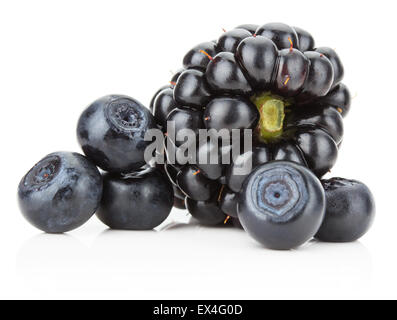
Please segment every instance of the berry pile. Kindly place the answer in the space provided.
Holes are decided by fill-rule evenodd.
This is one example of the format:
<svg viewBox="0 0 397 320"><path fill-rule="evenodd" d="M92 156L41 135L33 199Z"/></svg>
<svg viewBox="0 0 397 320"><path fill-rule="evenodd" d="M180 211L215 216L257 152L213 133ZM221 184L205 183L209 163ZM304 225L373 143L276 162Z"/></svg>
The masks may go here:
<svg viewBox="0 0 397 320"><path fill-rule="evenodd" d="M268 248L277 249L290 249L302 245L313 237L321 241L336 242L354 241L366 233L372 222L375 211L374 200L368 188L360 182L339 178L320 180L334 166L343 137L343 119L349 111L351 99L348 89L342 82L344 69L340 59L334 50L326 47L316 47L313 37L307 31L279 23L260 25L242 25L225 33L216 41L204 42L191 49L183 58L183 68L173 76L169 84L159 89L150 103L150 111L133 98L120 95L109 95L95 101L81 114L77 128L77 137L85 156L69 152L58 152L50 154L37 163L21 180L18 189L18 198L22 214L37 228L50 233L60 233L72 230L82 225L94 214L111 229L146 230L155 228L169 216L172 207L187 209L194 218L204 225L221 225L229 223L243 228L255 239ZM157 129L162 137L161 148L147 156L151 143L145 135ZM214 133L227 132L221 139L201 135L203 130ZM177 137L184 129L190 129L190 137ZM165 163L153 161L163 154L166 158ZM212 157L215 150L216 162Z"/></svg>
<svg viewBox="0 0 397 320"><path fill-rule="evenodd" d="M50 233L63 233L74 229L82 225L96 212L97 217L110 228L133 230L147 230L155 228L167 218L171 211L174 199L172 186L164 172L146 165L144 154L146 147L151 143L144 140L145 132L156 127L155 119L146 107L130 97L118 95L110 95L96 100L81 114L77 128L78 140L86 156L69 152L56 152L45 157L34 166L21 180L18 190L18 198L21 210L28 221L41 230ZM96 166L106 171L101 174Z"/></svg>

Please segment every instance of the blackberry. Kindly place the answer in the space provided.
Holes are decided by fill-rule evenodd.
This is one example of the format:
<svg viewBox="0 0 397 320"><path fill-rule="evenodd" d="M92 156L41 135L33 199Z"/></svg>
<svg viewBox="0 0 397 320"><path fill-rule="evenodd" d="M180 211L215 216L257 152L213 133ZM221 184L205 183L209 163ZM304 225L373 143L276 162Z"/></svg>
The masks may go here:
<svg viewBox="0 0 397 320"><path fill-rule="evenodd" d="M198 201L209 201L209 194L223 190L225 186L228 193L239 192L245 178L256 166L275 160L293 161L308 168L319 178L328 172L336 162L339 147L343 138L343 119L349 111L351 100L349 90L342 82L344 74L343 65L335 50L325 47L316 47L314 39L311 34L301 28L293 27L280 23L272 23L261 26L247 24L223 33L217 41L204 42L190 49L183 59L183 70L179 71L171 85L154 96L154 116L167 134L166 121L176 119L177 129L188 128L196 132L200 129L214 130L252 129L252 137L253 149L246 152L228 152L233 154L230 164L202 165L197 157L184 163L171 163L183 172L179 188L191 199ZM242 175L234 174L249 159L253 160L253 168ZM173 142L166 146L168 156L176 148L176 154L181 151L176 147L184 143ZM230 215L234 215L229 205L217 204L230 211ZM198 113L203 115L201 123L197 118Z"/></svg>

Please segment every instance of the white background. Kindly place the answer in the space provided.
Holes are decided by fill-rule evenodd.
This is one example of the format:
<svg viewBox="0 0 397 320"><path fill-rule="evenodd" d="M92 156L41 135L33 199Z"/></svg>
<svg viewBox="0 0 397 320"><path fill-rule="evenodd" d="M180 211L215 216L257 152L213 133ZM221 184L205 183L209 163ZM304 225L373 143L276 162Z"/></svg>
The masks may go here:
<svg viewBox="0 0 397 320"><path fill-rule="evenodd" d="M185 1L33 1L5 0L0 3L0 56L1 170L0 191L2 208L0 216L0 298L236 298L397 298L397 218L396 153L397 23L393 1L230 1ZM16 202L16 190L20 179L33 164L50 152L61 150L79 151L74 129L79 115L90 102L106 94L119 93L130 95L147 105L153 93L170 79L171 73L180 67L184 53L197 43L220 37L223 28L228 30L242 23L264 24L268 22L283 22L307 29L315 36L318 45L335 48L343 60L346 71L345 82L355 97L351 112L345 122L345 139L337 164L331 174L364 181L373 191L377 204L377 218L371 231L358 242L349 244L328 244L310 243L297 251L275 252L261 248L241 230L207 228L192 224L176 224L172 221L188 222L186 212L176 210L161 232L111 232L94 217L83 227L67 235L44 235L29 225L20 214Z"/></svg>

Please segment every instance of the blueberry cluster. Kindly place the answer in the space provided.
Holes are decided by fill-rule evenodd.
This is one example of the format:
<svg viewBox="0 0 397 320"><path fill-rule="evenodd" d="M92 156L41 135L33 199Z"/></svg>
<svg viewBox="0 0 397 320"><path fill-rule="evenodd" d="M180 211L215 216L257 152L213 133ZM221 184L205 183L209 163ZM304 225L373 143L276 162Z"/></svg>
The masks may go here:
<svg viewBox="0 0 397 320"><path fill-rule="evenodd" d="M351 101L349 90L342 82L344 75L344 68L338 55L333 49L326 47L316 47L313 37L305 30L280 23L270 23L262 26L244 25L223 33L218 40L201 43L189 50L183 59L183 68L175 74L170 83L157 91L149 105L158 124L166 136L164 148L167 158L164 168L174 186L174 193L179 208L183 208L183 199L191 215L204 224L216 225L232 219L265 246L278 249L287 249L299 246L314 236L321 240L332 241L351 241L357 239L368 230L374 211L373 197L362 183L342 183L334 189L341 191L336 193L325 187L329 182L324 180L322 186L319 180L334 167L343 137L343 119L349 112ZM199 133L201 129L220 131L247 130L251 131L252 148L244 152L241 144L236 145L232 140L219 142L212 139L201 140ZM196 154L187 161L178 162L178 153L183 154L187 145L192 146L188 140L178 140L168 133L168 123L173 123L176 132L189 128L196 136ZM215 148L220 159L229 158L231 161L203 162L198 159L208 159ZM240 169L246 167L251 162L251 169L242 174ZM353 210L355 200L361 204ZM348 194L355 194L356 198L349 198Z"/></svg>
<svg viewBox="0 0 397 320"><path fill-rule="evenodd" d="M26 219L36 227L48 233L63 233L74 229L82 225L96 212L97 217L111 229L146 230L155 228L167 218L172 208L174 196L172 186L164 172L147 165L144 158L145 149L150 144L144 139L146 131L157 127L154 118L147 108L132 98L120 95L110 95L99 99L86 108L80 117L77 128L77 137L85 155L69 152L55 152L41 159L20 181L18 189L18 198L21 210ZM104 170L101 174L97 167Z"/></svg>
<svg viewBox="0 0 397 320"><path fill-rule="evenodd" d="M77 138L85 155L69 152L54 152L40 160L19 182L18 197L21 210L26 219L39 229L51 233L67 232L81 226L95 213L102 222L111 228L129 230L146 230L155 228L168 217L173 206L182 209L186 208L195 219L206 225L224 225L230 223L243 228L257 241L271 249L289 249L298 247L314 237L321 241L344 242L356 240L368 231L375 213L373 196L367 187L361 182L339 178L324 180L323 176L334 166L343 137L343 119L349 111L351 99L348 89L342 82L344 69L340 59L334 50L326 47L316 47L313 37L307 31L279 23L272 23L261 26L243 25L225 33L216 41L204 42L189 50L183 60L183 69L176 73L169 84L159 89L150 103L150 110L131 97L119 95L109 95L96 100L83 111L77 124ZM153 130L160 133L161 145L147 157L153 143L146 136ZM191 136L180 139L169 131L171 123L173 133L188 129ZM203 130L207 132L227 132L221 137L201 136ZM165 163L159 161L161 154L166 158Z"/></svg>

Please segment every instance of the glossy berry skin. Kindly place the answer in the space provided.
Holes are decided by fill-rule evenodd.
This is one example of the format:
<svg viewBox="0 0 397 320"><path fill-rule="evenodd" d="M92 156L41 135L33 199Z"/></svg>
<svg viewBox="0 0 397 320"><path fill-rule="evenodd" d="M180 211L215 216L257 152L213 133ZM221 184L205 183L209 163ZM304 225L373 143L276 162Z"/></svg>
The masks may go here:
<svg viewBox="0 0 397 320"><path fill-rule="evenodd" d="M145 132L150 129L156 128L156 122L149 110L137 101L130 97L118 95L109 95L94 101L81 115L78 122L77 131L77 135L79 143L87 157L103 170L111 172L121 173L130 172L139 168L145 164L144 153L146 148L150 143L150 141L144 141Z"/></svg>
<svg viewBox="0 0 397 320"><path fill-rule="evenodd" d="M175 131L175 140L173 135L168 135L169 137L176 146L180 146L186 141L177 141L176 136L181 130L188 129L192 130L198 137L199 129L203 127L203 114L201 110L190 108L184 108L180 107L173 110L168 114L167 118L167 122L171 122L174 127Z"/></svg>
<svg viewBox="0 0 397 320"><path fill-rule="evenodd" d="M256 127L259 119L259 113L256 107L249 99L242 97L226 97L213 98L208 104L204 112L203 117L206 129L214 129L218 131L225 129L231 130L234 129L252 129Z"/></svg>
<svg viewBox="0 0 397 320"><path fill-rule="evenodd" d="M351 102L351 95L347 87L343 84L340 84L334 88L327 96L316 101L317 104L324 106L331 106L336 109L340 114L341 112L342 117L346 117L346 116L350 110Z"/></svg>
<svg viewBox="0 0 397 320"><path fill-rule="evenodd" d="M223 172L222 157L221 149L222 147L219 141L211 139L203 139L198 142L196 153L196 165L202 174L209 179L213 180L217 180L221 177ZM214 156L211 157L212 153Z"/></svg>
<svg viewBox="0 0 397 320"><path fill-rule="evenodd" d="M158 94L165 89L167 89L171 87L170 85L165 85L161 87L156 91L156 93L155 94L150 101L149 106L149 110L153 113L155 99L156 99Z"/></svg>
<svg viewBox="0 0 397 320"><path fill-rule="evenodd" d="M194 47L190 50L188 52L183 59L183 64L184 68L188 69L191 68L196 68L203 69L205 70L210 60L202 53L201 54L200 50L203 50L212 56L215 56L217 52L216 45L216 43L212 42L204 42Z"/></svg>
<svg viewBox="0 0 397 320"><path fill-rule="evenodd" d="M273 41L277 47L281 50L282 49L290 48L291 44L290 39L292 42L294 48L299 48L299 41L298 36L294 28L282 23L268 23L258 28L255 35L263 36Z"/></svg>
<svg viewBox="0 0 397 320"><path fill-rule="evenodd" d="M244 74L241 68L236 61L234 55L229 52L221 52L213 58L213 60L208 64L205 75L208 82L212 90L220 93L224 93L245 94L251 92L252 88Z"/></svg>
<svg viewBox="0 0 397 320"><path fill-rule="evenodd" d="M165 88L157 94L153 104L153 114L158 124L165 130L167 125L166 123L169 113L175 109L178 105L174 99L174 91L170 88Z"/></svg>
<svg viewBox="0 0 397 320"><path fill-rule="evenodd" d="M321 181L325 191L326 201L326 212L324 220L319 230L315 236L318 240L328 242L350 242L358 240L368 231L372 224L375 214L375 204L373 196L368 187L359 181L340 178L331 178L333 179Z"/></svg>
<svg viewBox="0 0 397 320"><path fill-rule="evenodd" d="M190 214L203 225L215 226L221 224L225 221L226 217L225 215L219 207L216 199L211 199L207 201L196 201L191 199L187 197L186 200L186 207Z"/></svg>
<svg viewBox="0 0 397 320"><path fill-rule="evenodd" d="M267 90L271 88L274 73L279 59L276 45L268 38L260 36L247 38L239 44L236 54L237 59L243 67L247 74L249 74L249 80L257 90Z"/></svg>
<svg viewBox="0 0 397 320"><path fill-rule="evenodd" d="M300 51L304 52L309 51L313 51L315 47L315 41L313 37L310 33L303 29L298 27L294 27L294 31L295 30L299 40L299 47Z"/></svg>
<svg viewBox="0 0 397 320"><path fill-rule="evenodd" d="M323 220L325 211L325 198L324 191L319 180L306 168L292 162L276 161L261 165L249 175L245 181L239 197L238 208L238 217L245 230L256 240L267 248L279 250L286 250L298 247L312 238L317 232Z"/></svg>
<svg viewBox="0 0 397 320"><path fill-rule="evenodd" d="M226 187L224 187L221 191L219 199L219 206L220 208L225 214L234 218L237 218L238 213L237 209L238 203L238 194Z"/></svg>
<svg viewBox="0 0 397 320"><path fill-rule="evenodd" d="M98 207L101 199L102 191L102 178L97 168L85 157L77 153L65 152L57 152L48 155L38 162L22 179L18 188L18 199L20 208L23 215L32 225L41 230L48 233L62 233L67 232L79 227L89 220Z"/></svg>
<svg viewBox="0 0 397 320"><path fill-rule="evenodd" d="M198 168L190 165L182 168L178 174L176 180L177 180L177 184L181 191L187 195L190 198L197 201L206 201L210 199L213 195L215 193L219 190L220 186L215 180L211 180L204 176Z"/></svg>
<svg viewBox="0 0 397 320"><path fill-rule="evenodd" d="M333 88L339 84L342 80L344 76L344 68L340 58L337 53L333 49L326 47L320 47L315 50L316 52L326 56L331 63L332 65L332 69L334 73L334 78L332 84L332 88Z"/></svg>
<svg viewBox="0 0 397 320"><path fill-rule="evenodd" d="M252 36L252 33L250 31L243 29L238 28L228 31L221 35L222 36L218 39L217 46L217 50L221 52L232 52L232 53L236 52L236 50L240 42L244 39Z"/></svg>
<svg viewBox="0 0 397 320"><path fill-rule="evenodd" d="M194 107L198 109L202 109L206 105L210 99L211 95L210 89L204 76L204 72L195 69L191 69L183 72L179 77L174 90L174 100L182 105Z"/></svg>
<svg viewBox="0 0 397 320"><path fill-rule="evenodd" d="M150 230L161 224L169 215L174 203L174 192L171 184L161 171L154 168L148 168L146 169L123 176L106 173L103 177L104 188L101 204L96 214L99 219L105 224L112 229L130 230Z"/></svg>
<svg viewBox="0 0 397 320"><path fill-rule="evenodd" d="M258 166L265 163L271 161L270 147L263 145L254 147L252 151L248 151L238 156L232 164L227 168L226 175L226 182L231 191L238 192L241 190L243 183L247 176ZM248 163L251 163L251 169L249 169Z"/></svg>

